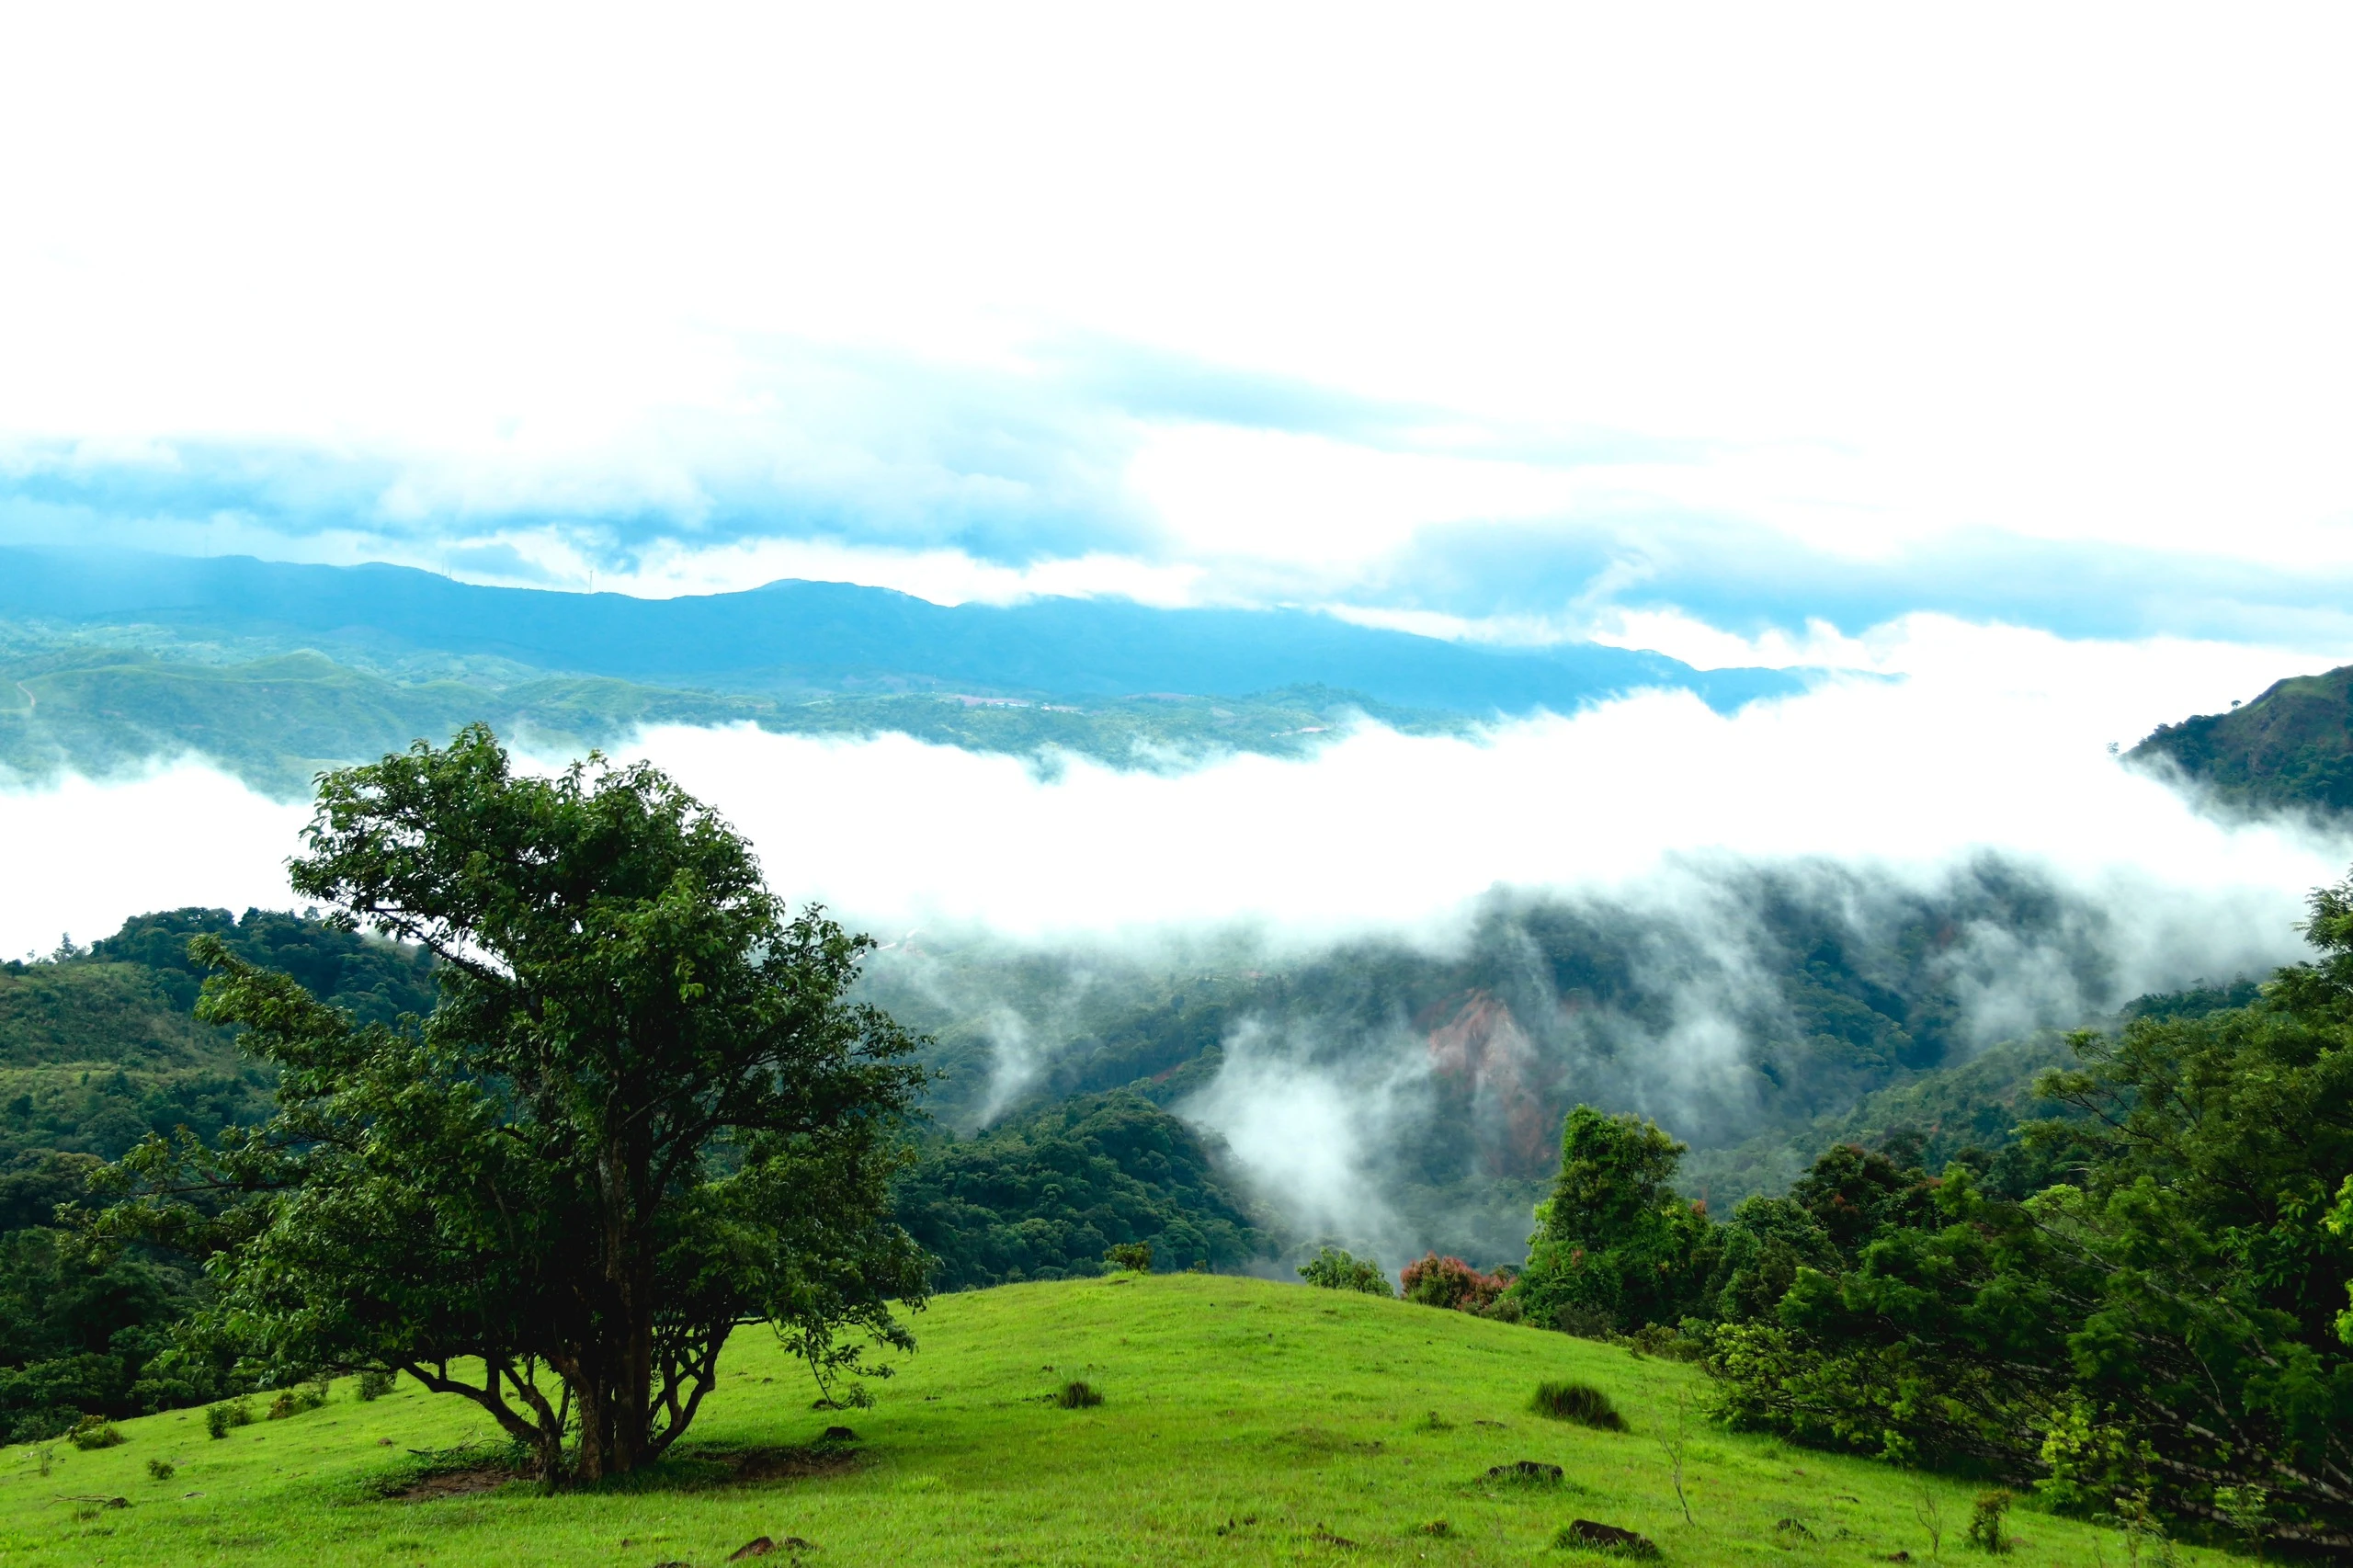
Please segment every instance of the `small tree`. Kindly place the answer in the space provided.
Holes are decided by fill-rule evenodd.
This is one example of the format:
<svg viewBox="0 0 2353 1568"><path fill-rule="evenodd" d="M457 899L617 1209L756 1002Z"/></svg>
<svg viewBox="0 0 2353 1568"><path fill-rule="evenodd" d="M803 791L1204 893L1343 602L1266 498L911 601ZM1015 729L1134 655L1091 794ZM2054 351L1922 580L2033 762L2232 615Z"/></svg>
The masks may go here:
<svg viewBox="0 0 2353 1568"><path fill-rule="evenodd" d="M591 760L552 778L516 778L490 732L477 725L452 741L324 776L291 885L333 909L335 921L426 945L440 961L441 1001L423 1023L358 1028L288 978L241 963L216 938L191 945L215 970L199 1010L280 1072L276 1117L210 1147L150 1140L114 1170L113 1189L132 1198L99 1223L206 1253L222 1291L206 1324L232 1335L280 1382L324 1371L394 1369L481 1405L556 1479L576 1424L572 1470L587 1480L635 1470L676 1441L716 1381L721 1348L735 1325L765 1320L807 1359L830 1402L870 1343L913 1344L889 1303L922 1304L925 1258L888 1216L887 1184L921 1070L904 1061L915 1043L882 1013L846 999L867 946L813 908L795 916L766 888L748 846L712 812L654 769Z"/></svg>
<svg viewBox="0 0 2353 1568"><path fill-rule="evenodd" d="M1500 1275L1483 1274L1459 1258L1451 1256L1439 1257L1434 1252L1405 1267L1400 1277L1400 1292L1406 1300L1431 1306L1476 1312L1489 1307L1510 1283Z"/></svg>
<svg viewBox="0 0 2353 1568"><path fill-rule="evenodd" d="M1314 1257L1296 1271L1312 1287L1350 1290L1389 1297L1394 1293L1375 1258L1358 1259L1346 1251L1324 1244Z"/></svg>
<svg viewBox="0 0 2353 1568"><path fill-rule="evenodd" d="M1552 1196L1534 1210L1538 1225L1525 1267L1511 1289L1525 1315L1541 1324L1604 1319L1622 1332L1651 1324L1676 1324L1698 1305L1713 1261L1713 1226L1699 1207L1676 1196L1670 1184L1685 1148L1652 1123L1578 1105L1568 1115L1563 1131L1563 1162Z"/></svg>

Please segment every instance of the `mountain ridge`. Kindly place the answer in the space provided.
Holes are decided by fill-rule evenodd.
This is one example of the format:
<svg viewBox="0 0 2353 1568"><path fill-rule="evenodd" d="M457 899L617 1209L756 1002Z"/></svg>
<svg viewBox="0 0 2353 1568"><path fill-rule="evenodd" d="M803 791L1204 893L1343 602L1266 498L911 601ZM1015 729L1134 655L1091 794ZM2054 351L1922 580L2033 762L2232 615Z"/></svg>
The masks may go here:
<svg viewBox="0 0 2353 1568"><path fill-rule="evenodd" d="M658 599L463 584L407 566L308 566L237 557L202 557L0 549L0 616L85 624L112 621L308 638L381 649L422 648L507 659L528 666L647 683L743 690L888 690L960 683L1018 694L1112 696L1164 691L1234 698L1291 686L1320 685L1363 693L1380 702L1473 714L1572 709L1635 689L1691 689L1721 710L1805 688L1803 674L1760 668L1702 670L1659 653L1581 642L1534 650L1495 650L1348 622L1303 609L1157 608L1121 599L1038 598L1009 606L940 606L892 589L787 579L742 592Z"/></svg>

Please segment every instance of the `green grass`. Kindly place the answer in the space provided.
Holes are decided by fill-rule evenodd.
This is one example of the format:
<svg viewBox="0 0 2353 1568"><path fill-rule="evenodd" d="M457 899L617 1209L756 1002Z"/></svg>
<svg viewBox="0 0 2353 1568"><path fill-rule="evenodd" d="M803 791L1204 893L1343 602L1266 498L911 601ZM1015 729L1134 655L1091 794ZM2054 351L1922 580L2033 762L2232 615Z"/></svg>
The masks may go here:
<svg viewBox="0 0 2353 1568"><path fill-rule="evenodd" d="M811 1383L761 1330L738 1335L722 1382L687 1440L698 1451L626 1486L548 1497L528 1483L426 1501L386 1500L381 1493L421 1464L410 1452L489 1440L489 1423L460 1402L402 1389L363 1404L346 1380L323 1409L208 1438L200 1410L122 1422L123 1445L88 1453L58 1442L46 1477L30 1445L0 1449L0 1564L209 1564L714 1565L756 1536L806 1540L810 1568L876 1563L1234 1564L1335 1562L1574 1563L1593 1559L1550 1544L1578 1516L1642 1531L1674 1562L1881 1562L1899 1549L1928 1562L1914 1483L1893 1469L1704 1428L1690 1432L1684 1459L1694 1524L1683 1523L1660 1438L1700 1383L1693 1369L1585 1341L1362 1295L1219 1277L1179 1275L1016 1286L943 1298L915 1322L922 1346L865 1412L813 1412ZM2016 1513L2013 1564L2123 1564L2122 1539L2068 1520ZM822 1471L821 1433L835 1423L855 1428L854 1459L832 1473L733 1483L713 1455L728 1449L797 1447ZM1598 1432L1533 1416L1529 1401L1542 1380L1593 1383L1629 1417L1629 1433ZM1949 1562L1973 1561L1961 1542L1974 1486L1937 1482ZM1490 1483L1489 1469L1525 1459L1564 1468L1559 1484ZM1054 1396L1074 1379L1102 1392L1100 1406L1064 1410ZM167 1481L150 1478L151 1459L175 1466ZM66 1499L125 1496L120 1509Z"/></svg>

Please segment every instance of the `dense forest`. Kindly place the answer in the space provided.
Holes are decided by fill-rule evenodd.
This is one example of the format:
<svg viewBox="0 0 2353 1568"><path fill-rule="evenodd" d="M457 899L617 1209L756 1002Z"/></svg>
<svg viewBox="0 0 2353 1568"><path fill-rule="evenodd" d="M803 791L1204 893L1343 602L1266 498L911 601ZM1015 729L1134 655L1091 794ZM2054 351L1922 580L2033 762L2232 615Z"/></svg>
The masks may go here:
<svg viewBox="0 0 2353 1568"><path fill-rule="evenodd" d="M926 1144L895 1187L899 1221L936 1257L936 1288L949 1290L1101 1273L1112 1247L1143 1244L1156 1267L1238 1271L1272 1250L1272 1243L1233 1193L1199 1131L1138 1096L1116 1091L1052 1103L967 1139L946 1137Z"/></svg>
<svg viewBox="0 0 2353 1568"><path fill-rule="evenodd" d="M1364 939L1283 963L1240 938L1161 951L1045 950L925 937L876 955L869 994L935 1039L933 1114L967 1132L1006 1112L1119 1088L1212 1125L1231 1083L1309 1084L1336 1105L1362 1153L1361 1207L1387 1216L1379 1232L1347 1238L1395 1254L1435 1248L1497 1263L1518 1257L1568 1108L1581 1100L1651 1113L1705 1154L1686 1178L1722 1208L1752 1191L1781 1189L1859 1107L1951 1067L1966 1074L1949 1092L1997 1121L2020 1103L2036 1069L2054 1059L2055 1033L2003 1046L1986 1039L1967 998L1995 994L2062 1028L2106 1015L2120 1003L2097 912L2076 904L2031 874L1991 860L1963 868L1932 890L1903 889L1832 866L1706 869L1687 901L1646 908L1554 896L1496 895L1449 949ZM2020 949L2036 951L2047 993L2022 994L2010 976ZM1926 1104L1888 1114L1941 1125L1945 1112Z"/></svg>
<svg viewBox="0 0 2353 1568"><path fill-rule="evenodd" d="M1561 1163L1523 1268L1478 1310L1586 1335L1638 1334L1644 1344L1704 1358L1718 1381L1717 1415L1733 1425L1910 1464L1970 1469L2035 1491L2048 1506L2153 1528L2336 1549L2353 1548L2353 883L2315 894L2310 932L2322 959L2281 971L2258 994L2238 990L2150 999L2113 1031L2078 1031L2035 1085L2036 1115L1928 1163L1929 1132L1912 1125L1825 1148L1784 1194L1750 1196L1721 1220L1672 1186L1685 1148L1650 1122L1579 1105L1565 1119Z"/></svg>
<svg viewBox="0 0 2353 1568"><path fill-rule="evenodd" d="M0 1433L12 1440L63 1432L79 1415L123 1415L214 1397L234 1386L228 1359L176 1354L170 1332L206 1287L186 1260L148 1247L109 1254L87 1249L58 1219L59 1206L88 1203L87 1175L150 1136L187 1129L207 1139L267 1115L274 1077L238 1051L229 1032L197 1022L192 1011L203 976L187 953L190 937L210 933L247 961L292 974L319 995L364 1021L384 1022L433 1006L433 975L418 952L284 914L188 910L141 916L86 949L63 949L46 961L0 964Z"/></svg>

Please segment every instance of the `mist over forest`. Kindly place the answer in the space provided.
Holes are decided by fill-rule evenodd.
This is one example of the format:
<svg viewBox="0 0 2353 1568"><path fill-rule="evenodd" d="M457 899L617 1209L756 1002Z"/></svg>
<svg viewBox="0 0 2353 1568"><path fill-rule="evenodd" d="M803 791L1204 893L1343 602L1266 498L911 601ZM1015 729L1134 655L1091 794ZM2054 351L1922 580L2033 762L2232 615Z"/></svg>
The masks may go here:
<svg viewBox="0 0 2353 1568"><path fill-rule="evenodd" d="M238 780L176 881L170 845L133 852L149 905L269 903L267 869L290 848L309 772L490 716L552 767L590 743L654 756L756 835L783 888L825 900L879 937L864 991L932 1040L925 1105L939 1137L971 1140L1088 1096L1131 1094L1187 1123L1264 1232L1253 1268L1325 1239L1392 1259L1447 1251L1489 1265L1515 1259L1555 1163L1561 1117L1582 1102L1647 1116L1693 1149L1681 1185L1719 1210L1788 1186L1824 1134L1891 1093L1975 1070L1970 1107L2016 1103L2063 1030L2112 1018L2140 997L2256 976L2293 956L2299 893L2348 850L2320 763L2276 765L2268 812L2237 810L2247 778L2183 750L2164 673L2129 695L2156 733L2120 764L2101 748L2085 663L2024 688L1984 678L2052 648L1915 628L1920 667L1895 677L1757 681L1714 710L1674 695L1699 676L1674 661L1469 658L1430 640L1292 621L1226 684L1300 673L1349 685L1121 695L1093 661L1104 628L1060 610L1033 619L927 618L898 595L835 591L813 642L712 641L700 622L767 613L776 595L725 596L661 617L544 594L466 589L421 574L365 574L123 556L96 574L29 555L14 579L0 752L28 842L71 842L91 812L166 824L185 771ZM1190 650L1241 627L1131 608L1117 623L1176 680ZM1582 706L1515 717L1499 707L1569 678L1588 681ZM2228 720L2236 732L2307 696L2293 683ZM1998 1146L2008 1126L1987 1123L1967 1141ZM233 885L199 863L235 855ZM2342 733L2304 713L2297 733Z"/></svg>

